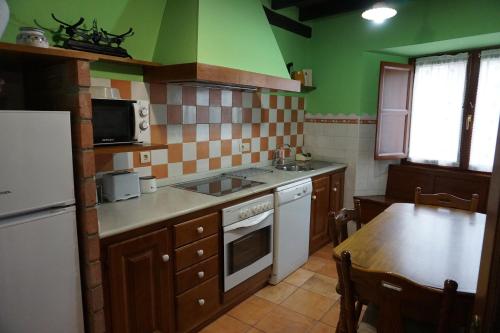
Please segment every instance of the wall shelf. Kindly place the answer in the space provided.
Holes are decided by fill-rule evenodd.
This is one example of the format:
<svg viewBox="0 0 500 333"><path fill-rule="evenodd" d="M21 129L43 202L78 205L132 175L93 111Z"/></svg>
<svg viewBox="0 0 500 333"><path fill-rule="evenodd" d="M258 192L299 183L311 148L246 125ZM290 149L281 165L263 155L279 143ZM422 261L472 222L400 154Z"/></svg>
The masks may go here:
<svg viewBox="0 0 500 333"><path fill-rule="evenodd" d="M85 60L91 62L100 61L104 62L117 63L148 67L156 67L161 66L161 64L148 61L125 58L101 54L86 52L55 47L43 48L25 45L21 45L10 43L0 42L0 59L3 61L9 60L15 62L26 60L33 61L53 61L58 59L60 60L64 58Z"/></svg>
<svg viewBox="0 0 500 333"><path fill-rule="evenodd" d="M108 154L112 154L126 152L142 151L155 150L164 149L168 149L168 145L164 144L149 144L145 143L143 144L135 144L117 145L95 146L94 148L95 154L99 155Z"/></svg>

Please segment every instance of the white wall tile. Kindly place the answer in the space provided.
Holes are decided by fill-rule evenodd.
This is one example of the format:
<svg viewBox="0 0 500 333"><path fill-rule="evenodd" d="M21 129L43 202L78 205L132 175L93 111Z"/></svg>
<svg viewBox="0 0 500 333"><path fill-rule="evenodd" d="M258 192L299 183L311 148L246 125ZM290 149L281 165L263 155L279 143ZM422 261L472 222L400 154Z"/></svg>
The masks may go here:
<svg viewBox="0 0 500 333"><path fill-rule="evenodd" d="M259 152L260 150L260 138L252 138L251 141L251 152Z"/></svg>
<svg viewBox="0 0 500 333"><path fill-rule="evenodd" d="M197 90L196 101L197 105L204 106L208 106L209 104L209 90L208 88L204 88L198 87Z"/></svg>
<svg viewBox="0 0 500 333"><path fill-rule="evenodd" d="M167 125L167 144L180 143L182 143L183 140L182 125Z"/></svg>
<svg viewBox="0 0 500 333"><path fill-rule="evenodd" d="M245 92L243 92L242 95L242 106L245 108L251 108L252 106L253 97L253 93Z"/></svg>
<svg viewBox="0 0 500 333"><path fill-rule="evenodd" d="M106 78L99 78L91 77L91 86L94 87L111 87L111 80Z"/></svg>
<svg viewBox="0 0 500 333"><path fill-rule="evenodd" d="M181 105L182 103L182 87L178 85L169 84L167 87L167 104L176 105Z"/></svg>
<svg viewBox="0 0 500 333"><path fill-rule="evenodd" d="M152 165L155 165L166 164L168 160L168 151L165 149L162 149L158 150L152 150L151 153L151 161Z"/></svg>
<svg viewBox="0 0 500 333"><path fill-rule="evenodd" d="M277 122L277 110L275 109L269 109L269 121L270 123Z"/></svg>
<svg viewBox="0 0 500 333"><path fill-rule="evenodd" d="M240 107L233 107L232 110L232 123L242 123L242 108Z"/></svg>
<svg viewBox="0 0 500 333"><path fill-rule="evenodd" d="M277 96L277 108L280 109L284 109L284 96Z"/></svg>
<svg viewBox="0 0 500 333"><path fill-rule="evenodd" d="M268 159L268 151L261 151L260 154L260 161L263 162L267 161Z"/></svg>
<svg viewBox="0 0 500 333"><path fill-rule="evenodd" d="M228 90L222 90L221 93L221 106L230 107L232 106L232 91Z"/></svg>
<svg viewBox="0 0 500 333"><path fill-rule="evenodd" d="M223 140L227 140L232 138L232 124L221 124L221 139Z"/></svg>
<svg viewBox="0 0 500 333"><path fill-rule="evenodd" d="M261 121L261 109L259 108L252 108L252 123L260 123Z"/></svg>
<svg viewBox="0 0 500 333"><path fill-rule="evenodd" d="M151 176L152 171L150 166L146 166L148 167L142 167L134 168L134 171L138 173L139 177L142 177Z"/></svg>
<svg viewBox="0 0 500 333"><path fill-rule="evenodd" d="M241 139L232 139L232 153L233 155L238 154L240 153Z"/></svg>
<svg viewBox="0 0 500 333"><path fill-rule="evenodd" d="M232 166L232 157L230 156L222 156L221 159L221 168L228 168Z"/></svg>
<svg viewBox="0 0 500 333"><path fill-rule="evenodd" d="M250 164L251 164L251 154L249 153L246 153L242 154L242 163L243 165Z"/></svg>
<svg viewBox="0 0 500 333"><path fill-rule="evenodd" d="M296 135L297 133L297 124L296 122L292 122L291 125L291 133L292 135Z"/></svg>
<svg viewBox="0 0 500 333"><path fill-rule="evenodd" d="M268 149L271 150L275 150L277 148L276 145L276 137L272 136L273 137L269 137L268 142Z"/></svg>
<svg viewBox="0 0 500 333"><path fill-rule="evenodd" d="M260 137L268 137L269 135L269 123L261 123L260 126Z"/></svg>
<svg viewBox="0 0 500 333"><path fill-rule="evenodd" d="M131 84L131 98L134 100L145 100L149 101L150 99L149 87L149 83L136 81L132 81Z"/></svg>
<svg viewBox="0 0 500 333"><path fill-rule="evenodd" d="M284 112L284 122L290 122L291 120L291 110L287 109L285 109Z"/></svg>
<svg viewBox="0 0 500 333"><path fill-rule="evenodd" d="M242 127L242 138L244 139L251 138L252 136L252 124L243 124Z"/></svg>
<svg viewBox="0 0 500 333"><path fill-rule="evenodd" d="M184 105L182 106L183 116L183 124L196 124L196 106L188 106Z"/></svg>
<svg viewBox="0 0 500 333"><path fill-rule="evenodd" d="M113 169L116 170L120 170L131 169L133 166L133 153L131 152L125 152L121 153L118 153L113 155Z"/></svg>
<svg viewBox="0 0 500 333"><path fill-rule="evenodd" d="M181 162L177 162L179 163L169 163L168 166L168 176L171 177L177 177L183 175L183 163Z"/></svg>
<svg viewBox="0 0 500 333"><path fill-rule="evenodd" d="M292 96L291 102L291 106L293 110L298 110L298 101L299 97L297 96Z"/></svg>
<svg viewBox="0 0 500 333"><path fill-rule="evenodd" d="M183 150L183 161L197 160L196 159L196 142L191 142L193 143L184 143L182 144Z"/></svg>
<svg viewBox="0 0 500 333"><path fill-rule="evenodd" d="M284 123L277 123L276 132L277 136L281 136L284 135Z"/></svg>
<svg viewBox="0 0 500 333"><path fill-rule="evenodd" d="M263 93L261 93L261 107L267 109L269 108L269 101L270 99L269 94Z"/></svg>
<svg viewBox="0 0 500 333"><path fill-rule="evenodd" d="M221 141L210 141L209 144L209 156L210 158L219 157L221 156Z"/></svg>
<svg viewBox="0 0 500 333"><path fill-rule="evenodd" d="M196 168L197 172L204 172L209 170L209 159L201 159L196 161Z"/></svg>
<svg viewBox="0 0 500 333"><path fill-rule="evenodd" d="M196 135L196 141L198 142L205 141L209 141L209 124L197 124Z"/></svg>
<svg viewBox="0 0 500 333"><path fill-rule="evenodd" d="M167 121L167 109L166 105L162 104L151 104L150 107L150 124L153 125L166 125Z"/></svg>
<svg viewBox="0 0 500 333"><path fill-rule="evenodd" d="M212 106L210 107L209 108L209 122L212 123L220 123L221 121L221 107Z"/></svg>

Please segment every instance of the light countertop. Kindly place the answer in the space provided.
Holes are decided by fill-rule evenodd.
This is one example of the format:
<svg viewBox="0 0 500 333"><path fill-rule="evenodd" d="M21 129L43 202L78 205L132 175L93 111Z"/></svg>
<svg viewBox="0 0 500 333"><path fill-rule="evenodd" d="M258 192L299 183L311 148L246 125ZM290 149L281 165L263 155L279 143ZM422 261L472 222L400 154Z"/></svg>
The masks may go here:
<svg viewBox="0 0 500 333"><path fill-rule="evenodd" d="M264 173L248 179L266 183L219 197L198 193L169 186L161 187L153 194L144 194L137 198L111 203L104 203L98 207L99 233L100 239L176 217L245 197L257 193L266 191L292 182L341 169L347 166L343 164L328 163L328 165L317 170L296 172L292 171L281 171L269 166L262 167L273 171L272 173ZM211 175L197 175L197 180ZM177 182L187 181L181 178ZM189 176L189 180L194 178Z"/></svg>

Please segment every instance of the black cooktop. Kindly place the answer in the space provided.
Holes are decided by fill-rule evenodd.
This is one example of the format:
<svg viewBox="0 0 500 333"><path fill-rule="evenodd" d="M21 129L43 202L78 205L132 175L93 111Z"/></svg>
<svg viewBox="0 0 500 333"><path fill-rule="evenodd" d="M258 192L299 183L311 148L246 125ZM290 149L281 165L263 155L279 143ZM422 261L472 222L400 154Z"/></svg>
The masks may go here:
<svg viewBox="0 0 500 333"><path fill-rule="evenodd" d="M225 174L218 176L207 178L176 184L171 186L191 191L210 195L219 197L239 191L248 188L259 185L264 184L263 182L252 181L247 179L226 176Z"/></svg>

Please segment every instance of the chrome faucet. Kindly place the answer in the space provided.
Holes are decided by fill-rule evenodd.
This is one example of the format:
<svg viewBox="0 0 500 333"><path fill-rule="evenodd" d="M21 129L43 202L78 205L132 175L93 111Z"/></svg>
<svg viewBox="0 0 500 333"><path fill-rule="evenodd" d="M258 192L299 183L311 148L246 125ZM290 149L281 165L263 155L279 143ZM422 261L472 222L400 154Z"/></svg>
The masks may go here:
<svg viewBox="0 0 500 333"><path fill-rule="evenodd" d="M290 150L290 154L294 157L294 152L295 154L296 149L288 144L284 144L284 145L274 151L273 156L273 160L272 165L275 166L284 165L286 161L285 152L286 149Z"/></svg>

